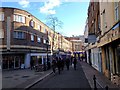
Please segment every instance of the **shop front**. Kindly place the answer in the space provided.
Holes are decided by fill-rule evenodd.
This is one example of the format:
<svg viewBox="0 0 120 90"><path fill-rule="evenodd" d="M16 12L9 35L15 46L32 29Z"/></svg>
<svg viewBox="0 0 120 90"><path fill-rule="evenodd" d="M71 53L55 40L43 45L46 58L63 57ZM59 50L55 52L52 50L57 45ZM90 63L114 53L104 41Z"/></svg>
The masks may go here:
<svg viewBox="0 0 120 90"><path fill-rule="evenodd" d="M21 64L24 63L24 55L22 54L3 54L2 57L2 69L4 70L5 69L9 70L10 69L17 69L21 68Z"/></svg>

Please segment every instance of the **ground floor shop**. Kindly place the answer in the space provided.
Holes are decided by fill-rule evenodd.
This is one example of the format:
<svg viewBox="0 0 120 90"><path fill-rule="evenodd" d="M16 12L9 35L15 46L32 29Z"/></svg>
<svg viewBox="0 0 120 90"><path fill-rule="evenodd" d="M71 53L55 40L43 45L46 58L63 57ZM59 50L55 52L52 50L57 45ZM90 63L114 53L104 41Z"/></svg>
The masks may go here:
<svg viewBox="0 0 120 90"><path fill-rule="evenodd" d="M103 46L102 47L102 63L103 61L102 66L103 70L103 74L109 78L107 79L110 79L113 83L120 84L120 39L118 39L110 43Z"/></svg>
<svg viewBox="0 0 120 90"><path fill-rule="evenodd" d="M51 62L51 56L52 55L48 54L48 57L46 53L21 53L15 54L17 53L13 53L11 54L2 54L2 69L6 70L15 69L21 69L22 67L22 69L26 68L30 68L30 64L33 63L34 66L38 64L42 64L47 63L49 57L49 61Z"/></svg>
<svg viewBox="0 0 120 90"><path fill-rule="evenodd" d="M2 69L17 69L21 67L21 64L25 63L24 62L24 54L18 53L20 54L3 54L2 57Z"/></svg>
<svg viewBox="0 0 120 90"><path fill-rule="evenodd" d="M90 48L85 51L86 53L87 63L88 63L93 67L100 72L102 72L102 63L101 52L101 48L93 47L94 48Z"/></svg>

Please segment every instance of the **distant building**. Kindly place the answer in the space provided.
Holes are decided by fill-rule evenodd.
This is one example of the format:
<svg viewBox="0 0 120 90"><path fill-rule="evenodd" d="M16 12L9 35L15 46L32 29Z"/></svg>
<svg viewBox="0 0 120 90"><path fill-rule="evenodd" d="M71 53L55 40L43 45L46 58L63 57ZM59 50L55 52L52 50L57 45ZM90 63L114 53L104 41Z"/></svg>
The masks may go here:
<svg viewBox="0 0 120 90"><path fill-rule="evenodd" d="M81 38L78 36L74 36L72 37L66 37L66 39L72 42L72 52L74 56L78 57L79 60L82 55L83 50L84 46L83 45L83 41L79 39Z"/></svg>

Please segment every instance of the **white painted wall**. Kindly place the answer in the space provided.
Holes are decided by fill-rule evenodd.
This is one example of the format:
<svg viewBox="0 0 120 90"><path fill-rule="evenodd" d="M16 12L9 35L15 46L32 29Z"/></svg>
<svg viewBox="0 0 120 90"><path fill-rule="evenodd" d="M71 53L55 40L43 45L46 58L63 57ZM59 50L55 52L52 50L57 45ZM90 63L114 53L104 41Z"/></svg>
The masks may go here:
<svg viewBox="0 0 120 90"><path fill-rule="evenodd" d="M25 55L25 68L29 68L30 66L30 53L29 53Z"/></svg>
<svg viewBox="0 0 120 90"><path fill-rule="evenodd" d="M100 69L99 64L99 52L98 54L99 50L98 48L94 48L92 49L91 50L91 55L92 65L95 69L99 71L99 67Z"/></svg>

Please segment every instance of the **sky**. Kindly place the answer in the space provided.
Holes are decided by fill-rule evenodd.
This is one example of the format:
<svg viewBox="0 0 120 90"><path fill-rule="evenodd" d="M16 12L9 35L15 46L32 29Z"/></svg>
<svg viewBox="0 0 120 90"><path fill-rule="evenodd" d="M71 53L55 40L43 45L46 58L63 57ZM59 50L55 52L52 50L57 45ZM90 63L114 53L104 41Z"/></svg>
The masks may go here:
<svg viewBox="0 0 120 90"><path fill-rule="evenodd" d="M17 8L28 11L30 13L36 17L41 21L46 24L47 20L46 18L48 15L52 15L58 18L58 20L62 21L63 22L63 26L60 30L60 28L55 31L58 32L65 36L66 36L70 37L74 35L75 36L83 35L84 33L85 24L87 17L87 12L89 4L89 0L2 0L1 6L4 7L12 7Z"/></svg>

